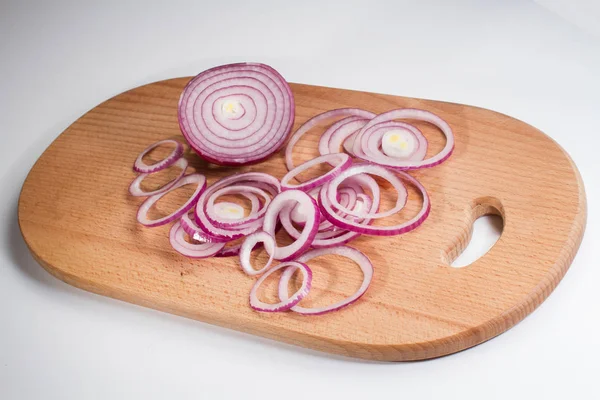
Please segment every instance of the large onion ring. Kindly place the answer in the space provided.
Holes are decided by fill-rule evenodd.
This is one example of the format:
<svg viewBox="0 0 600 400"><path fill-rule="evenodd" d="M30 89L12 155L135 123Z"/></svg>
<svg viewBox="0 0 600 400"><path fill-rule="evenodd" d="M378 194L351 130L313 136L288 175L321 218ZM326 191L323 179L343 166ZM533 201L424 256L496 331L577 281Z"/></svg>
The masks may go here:
<svg viewBox="0 0 600 400"><path fill-rule="evenodd" d="M138 222L147 227L154 227L163 225L178 219L193 207L198 199L206 188L206 179L204 175L198 174L197 173L188 175L177 181L177 183L167 192L163 192L149 197L141 204L138 210L137 217ZM165 195L171 191L188 184L192 184L194 183L198 186L192 195L182 206L172 213L166 216L156 220L149 220L147 216L149 209Z"/></svg>
<svg viewBox="0 0 600 400"><path fill-rule="evenodd" d="M319 315L338 310L351 304L360 298L367 290L371 282L374 271L372 264L368 257L361 252L353 248L346 246L340 246L323 249L317 249L309 251L298 258L297 261L301 263L305 263L314 258L325 255L334 254L349 258L358 264L362 271L364 276L363 281L360 287L354 294L343 300L328 306L311 308L305 308L298 305L291 306L291 310L303 315ZM288 268L283 273L279 282L279 296L282 302L290 298L288 292L288 288L289 282L295 271L293 268Z"/></svg>
<svg viewBox="0 0 600 400"><path fill-rule="evenodd" d="M293 134L288 143L285 150L285 160L288 170L291 170L295 168L292 157L293 148L303 135L315 126L324 121L333 118L345 117L350 116L355 116L367 119L375 118L375 114L368 111L356 108L343 108L329 111L326 112L313 117L306 122Z"/></svg>
<svg viewBox="0 0 600 400"><path fill-rule="evenodd" d="M394 226L370 226L363 222L354 221L337 215L330 202L327 196L327 190L321 190L319 194L319 204L321 208L322 215L334 225L340 228L363 234L379 236L388 236L404 234L418 227L425 221L429 214L430 210L430 202L428 194L422 184L410 175L402 171L396 171L396 173L416 187L421 193L423 197L423 202L422 207L418 214L408 221Z"/></svg>
<svg viewBox="0 0 600 400"><path fill-rule="evenodd" d="M297 304L307 295L310 290L312 282L312 271L307 265L301 262L293 261L288 261L280 264L270 269L256 281L250 292L250 305L254 310L264 312L275 312L288 310ZM273 273L284 268L292 270L292 275L295 270L303 271L303 279L301 287L291 296L286 296L281 302L274 304L268 304L259 300L257 294L258 290L264 281Z"/></svg>

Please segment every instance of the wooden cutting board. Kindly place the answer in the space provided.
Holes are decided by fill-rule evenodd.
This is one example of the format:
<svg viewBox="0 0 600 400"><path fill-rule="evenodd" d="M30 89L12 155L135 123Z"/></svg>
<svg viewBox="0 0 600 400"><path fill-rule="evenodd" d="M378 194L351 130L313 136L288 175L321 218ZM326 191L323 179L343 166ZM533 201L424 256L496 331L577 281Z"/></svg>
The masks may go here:
<svg viewBox="0 0 600 400"><path fill-rule="evenodd" d="M177 100L189 77L153 83L126 92L100 104L75 122L51 144L33 167L24 184L19 203L19 223L26 242L37 261L54 276L82 289L171 313L313 349L360 358L392 361L426 359L452 353L479 344L505 331L527 316L551 293L569 267L582 239L586 218L586 201L582 180L570 157L551 139L533 127L505 115L472 106L297 84L291 84L297 104L295 128L315 114L338 107L360 107L377 113L400 107L422 108L438 114L450 124L456 135L456 148L450 160L436 168L411 173L430 191L432 214L422 226L407 235L388 238L362 237L350 244L366 253L375 265L375 278L363 299L338 312L321 316L302 316L291 312L268 314L251 311L247 296L255 280L241 272L237 258L188 259L171 250L168 240L169 227L145 228L136 223L136 210L142 199L129 196L126 189L135 175L131 168L135 156L150 143L170 137L183 141L177 122ZM316 260L311 265L315 276L310 296L301 304L318 305L338 300L358 289L362 278L358 266L336 257ZM488 253L464 269L449 266L469 241L474 219L489 213L501 215L505 225L500 239ZM206 174L210 182L238 170L207 165L188 152L192 168ZM323 129L316 129L298 144L296 163L316 155L316 142ZM262 164L241 170L265 171L282 178L286 171L281 153ZM442 134L420 123L431 144L430 153L444 146ZM412 191L404 217L419 210L420 200ZM181 193L164 200L163 210L174 205ZM272 282L261 296L274 300Z"/></svg>

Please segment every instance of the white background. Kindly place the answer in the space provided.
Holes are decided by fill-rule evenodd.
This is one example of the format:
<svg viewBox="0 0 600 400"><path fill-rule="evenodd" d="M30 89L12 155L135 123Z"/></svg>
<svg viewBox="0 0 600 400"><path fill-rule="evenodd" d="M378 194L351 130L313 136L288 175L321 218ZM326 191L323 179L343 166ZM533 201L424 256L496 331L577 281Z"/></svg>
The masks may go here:
<svg viewBox="0 0 600 400"><path fill-rule="evenodd" d="M265 398L297 399L318 398L369 399L378 398L484 399L598 398L600 305L599 224L600 37L597 5L592 1L470 1L322 1L265 2L232 0L176 2L9 2L0 0L0 254L0 399ZM581 171L586 186L589 208L588 226L580 251L564 280L541 307L510 331L480 346L454 355L425 362L382 364L345 359L289 346L93 295L71 287L49 276L29 255L17 230L16 207L19 190L30 167L51 141L84 112L108 98L130 88L161 79L195 74L214 65L241 60L266 62L276 68L290 81L443 100L481 106L509 114L536 126L558 141L571 155Z"/></svg>

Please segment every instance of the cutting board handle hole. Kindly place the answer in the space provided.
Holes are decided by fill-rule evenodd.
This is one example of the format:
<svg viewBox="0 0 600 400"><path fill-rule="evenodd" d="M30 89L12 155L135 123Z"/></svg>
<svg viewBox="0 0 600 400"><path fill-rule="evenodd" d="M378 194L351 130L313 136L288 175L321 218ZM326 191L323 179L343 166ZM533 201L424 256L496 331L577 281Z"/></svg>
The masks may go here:
<svg viewBox="0 0 600 400"><path fill-rule="evenodd" d="M502 234L504 223L504 211L502 205L498 199L491 197L485 197L474 200L467 211L467 219L469 226L453 245L446 253L447 264L454 268L461 268L466 267L472 264L491 250Z"/></svg>

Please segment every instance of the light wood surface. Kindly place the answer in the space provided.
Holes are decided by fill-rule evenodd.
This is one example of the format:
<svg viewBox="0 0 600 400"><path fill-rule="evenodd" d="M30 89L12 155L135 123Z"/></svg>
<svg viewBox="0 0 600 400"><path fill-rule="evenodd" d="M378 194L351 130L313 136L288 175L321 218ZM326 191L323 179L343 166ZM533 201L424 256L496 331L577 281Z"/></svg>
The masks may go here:
<svg viewBox="0 0 600 400"><path fill-rule="evenodd" d="M127 187L136 174L130 169L137 154L150 143L170 137L183 141L177 122L177 100L188 78L178 78L139 87L112 98L87 113L60 135L38 160L24 183L19 204L19 223L27 245L38 262L54 276L82 289L179 315L305 347L353 357L393 361L425 359L449 354L479 344L505 331L527 316L549 295L566 272L580 244L586 221L586 199L580 175L570 158L553 140L529 125L496 112L464 105L312 86L292 84L297 107L295 127L319 112L340 107L360 107L377 113L400 107L426 108L447 120L456 134L456 150L448 162L428 170L412 172L428 189L432 203L432 214L422 226L407 235L388 238L363 237L350 244L366 253L376 266L372 285L362 299L344 310L323 316L303 316L292 313L263 314L250 310L247 297L255 279L243 274L236 258L189 260L170 249L167 227L145 228L136 224L136 210L142 199L128 196ZM362 282L359 268L345 260L332 257L311 261L315 276L311 294L302 304L319 306L351 294ZM503 235L489 252L466 268L453 268L448 265L467 245L475 218L492 212L504 217ZM208 175L209 182L238 170L209 166L187 152L192 168ZM298 144L296 163L316 155L316 141L321 130L316 129ZM265 171L282 178L286 171L281 152L265 163L244 169ZM419 123L431 144L430 154L443 146L443 136L433 128ZM408 218L420 208L420 200L411 190L408 207L398 218ZM182 200L183 192L170 195L155 211L158 215ZM273 282L269 282L262 297L274 300ZM386 195L386 206L394 199Z"/></svg>

